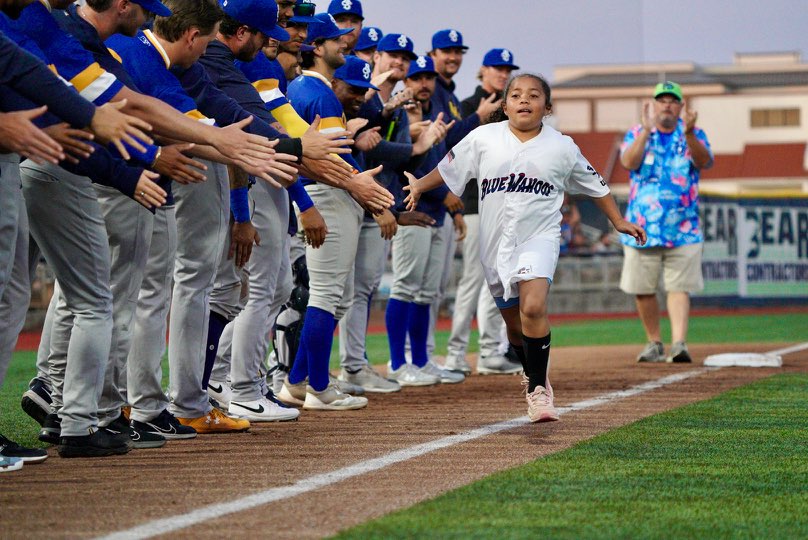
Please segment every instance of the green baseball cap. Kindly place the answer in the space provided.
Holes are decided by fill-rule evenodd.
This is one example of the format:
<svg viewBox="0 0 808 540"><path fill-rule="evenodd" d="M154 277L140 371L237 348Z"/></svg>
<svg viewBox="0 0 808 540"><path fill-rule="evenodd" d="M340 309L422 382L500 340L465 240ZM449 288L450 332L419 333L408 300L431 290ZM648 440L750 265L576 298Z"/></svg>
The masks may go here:
<svg viewBox="0 0 808 540"><path fill-rule="evenodd" d="M683 101L683 94L680 85L674 82L670 81L666 81L658 84L655 87L653 96L655 99L660 96L665 94L669 94L677 98L679 101Z"/></svg>

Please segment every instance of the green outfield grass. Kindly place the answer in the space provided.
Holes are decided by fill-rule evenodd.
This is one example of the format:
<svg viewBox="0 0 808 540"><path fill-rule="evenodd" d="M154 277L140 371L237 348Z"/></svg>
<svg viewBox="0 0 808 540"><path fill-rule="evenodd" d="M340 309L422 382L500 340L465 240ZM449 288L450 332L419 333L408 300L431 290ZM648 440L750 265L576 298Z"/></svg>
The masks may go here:
<svg viewBox="0 0 808 540"><path fill-rule="evenodd" d="M804 329L808 327L808 313L786 313L761 316L757 315L697 316L691 318L690 343L729 343L769 341L774 342L794 342L808 339ZM19 408L20 397L27 388L27 383L35 374L35 353L30 352L15 353L0 393L0 432L22 444L41 446L35 437L39 426ZM632 318L595 321L572 322L566 321L555 323L553 327L553 346L604 345L636 343L639 351L644 341L642 328L638 320ZM368 336L367 349L369 360L376 365L388 362L389 354L386 335L377 334ZM445 355L449 332L436 332L437 354ZM331 359L331 370L339 370L338 344L335 338ZM477 332L472 332L469 353L477 353ZM664 336L668 343L671 339L669 325L666 319L662 323ZM164 360L164 376L168 365Z"/></svg>
<svg viewBox="0 0 808 540"><path fill-rule="evenodd" d="M808 375L779 375L723 394L713 399L654 416L578 444L570 449L493 476L383 518L343 532L336 538L531 538L768 538L808 538L808 406Z"/></svg>

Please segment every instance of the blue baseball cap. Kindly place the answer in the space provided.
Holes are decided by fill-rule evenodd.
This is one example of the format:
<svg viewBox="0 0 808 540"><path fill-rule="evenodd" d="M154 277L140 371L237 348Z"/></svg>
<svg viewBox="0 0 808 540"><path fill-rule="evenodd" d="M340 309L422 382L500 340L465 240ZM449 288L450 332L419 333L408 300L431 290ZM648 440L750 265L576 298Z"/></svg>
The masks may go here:
<svg viewBox="0 0 808 540"><path fill-rule="evenodd" d="M278 14L277 3L273 0L219 0L221 6L226 14L235 20L244 25L257 29L267 36L282 42L291 39L287 31L276 24Z"/></svg>
<svg viewBox="0 0 808 540"><path fill-rule="evenodd" d="M460 48L465 50L469 48L463 44L463 39L462 35L459 31L452 29L446 29L436 32L432 37L432 49Z"/></svg>
<svg viewBox="0 0 808 540"><path fill-rule="evenodd" d="M383 32L378 27L363 27L361 31L360 36L354 49L357 51L362 51L377 47L379 42L384 36Z"/></svg>
<svg viewBox="0 0 808 540"><path fill-rule="evenodd" d="M432 58L428 56L418 56L415 60L410 63L408 72L406 76L408 78L421 73L432 73L437 75Z"/></svg>
<svg viewBox="0 0 808 540"><path fill-rule="evenodd" d="M341 14L352 14L357 16L364 21L362 6L360 0L333 0L330 2L327 12L333 16Z"/></svg>
<svg viewBox="0 0 808 540"><path fill-rule="evenodd" d="M309 23L308 28L307 43L311 44L320 39L325 40L335 39L352 31L352 28L343 29L339 28L332 16L328 13L321 13L314 16L315 22Z"/></svg>
<svg viewBox="0 0 808 540"><path fill-rule="evenodd" d="M379 42L377 46L377 52L405 52L411 60L415 60L417 56L414 52L414 43L410 38L403 34L386 34Z"/></svg>
<svg viewBox="0 0 808 540"><path fill-rule="evenodd" d="M518 70L519 66L513 64L513 54L510 50L501 48L495 48L487 52L484 57L482 65L492 67L508 67L514 70Z"/></svg>
<svg viewBox="0 0 808 540"><path fill-rule="evenodd" d="M133 0L131 1L141 6L145 10L158 16L167 17L172 15L172 11L159 0Z"/></svg>
<svg viewBox="0 0 808 540"><path fill-rule="evenodd" d="M333 77L343 81L352 86L367 88L378 90L376 86L371 83L372 68L367 62L355 56L349 55L344 57L346 61L344 65L336 69Z"/></svg>
<svg viewBox="0 0 808 540"><path fill-rule="evenodd" d="M316 9L316 5L312 2L308 0L296 0L296 3L294 7L294 15L289 18L289 22L296 24L308 24L317 21L314 17Z"/></svg>

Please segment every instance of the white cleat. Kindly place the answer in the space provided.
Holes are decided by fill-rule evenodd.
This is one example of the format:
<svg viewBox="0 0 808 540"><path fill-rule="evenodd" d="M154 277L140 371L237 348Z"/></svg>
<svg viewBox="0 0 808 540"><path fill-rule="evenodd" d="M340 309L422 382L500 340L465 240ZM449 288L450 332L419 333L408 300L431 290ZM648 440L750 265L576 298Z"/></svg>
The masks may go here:
<svg viewBox="0 0 808 540"><path fill-rule="evenodd" d="M228 410L228 414L235 417L245 419L251 422L280 422L297 420L301 412L294 408L279 405L262 396L259 400L243 402L231 401Z"/></svg>
<svg viewBox="0 0 808 540"><path fill-rule="evenodd" d="M307 386L306 396L303 406L304 409L315 410L336 411L353 410L367 407L368 401L366 397L356 397L342 392L330 383L322 392L315 391L311 386Z"/></svg>

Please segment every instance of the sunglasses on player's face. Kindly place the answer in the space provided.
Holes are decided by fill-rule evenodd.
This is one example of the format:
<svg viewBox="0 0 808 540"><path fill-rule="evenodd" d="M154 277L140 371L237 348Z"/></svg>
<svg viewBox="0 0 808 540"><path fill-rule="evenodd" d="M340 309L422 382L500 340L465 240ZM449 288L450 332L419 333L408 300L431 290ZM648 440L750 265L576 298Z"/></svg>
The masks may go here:
<svg viewBox="0 0 808 540"><path fill-rule="evenodd" d="M316 5L312 2L304 2L294 5L294 12L295 16L304 16L308 17L314 15L316 10Z"/></svg>

